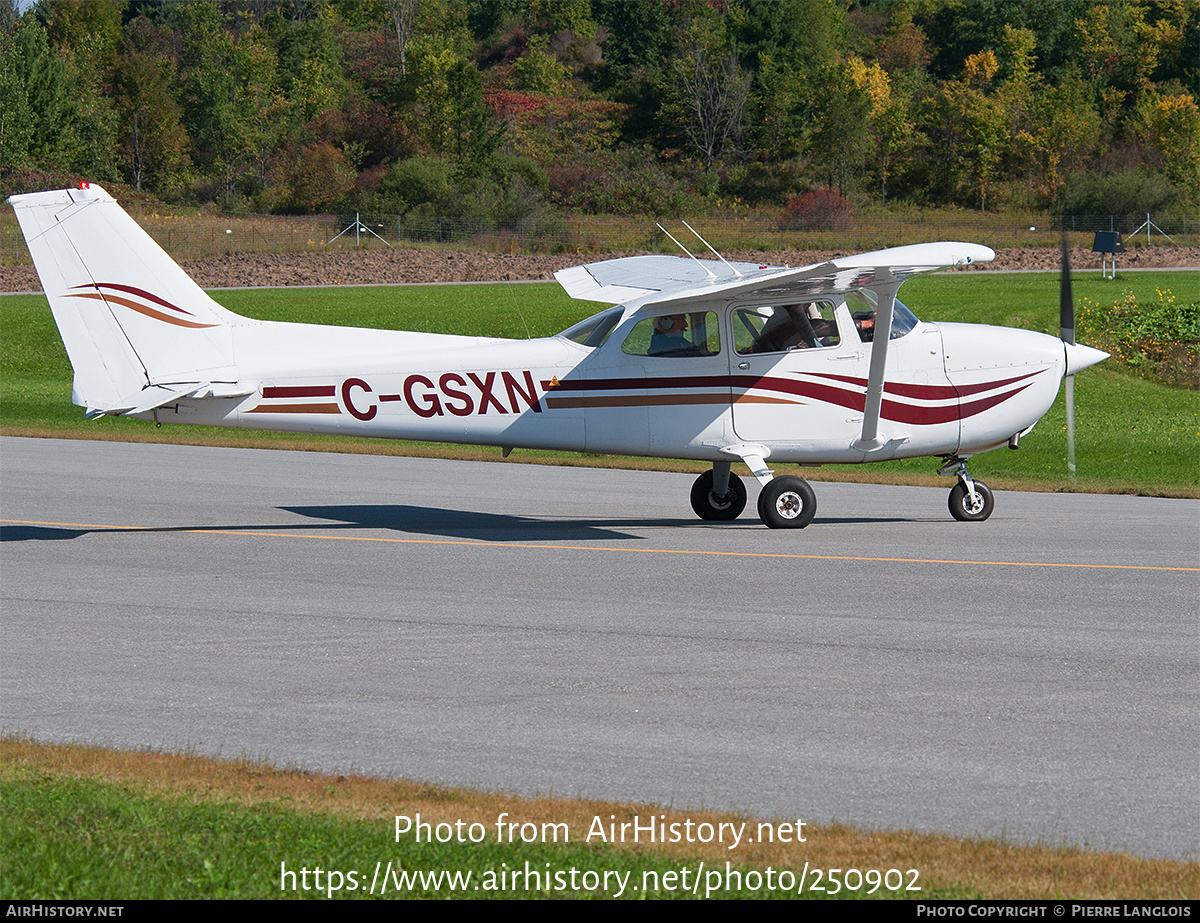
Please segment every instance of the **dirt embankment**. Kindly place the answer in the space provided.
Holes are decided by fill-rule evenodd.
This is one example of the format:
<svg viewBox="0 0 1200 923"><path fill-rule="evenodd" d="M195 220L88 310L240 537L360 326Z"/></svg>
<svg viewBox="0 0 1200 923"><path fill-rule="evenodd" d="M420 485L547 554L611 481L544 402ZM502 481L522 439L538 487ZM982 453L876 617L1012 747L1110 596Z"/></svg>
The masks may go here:
<svg viewBox="0 0 1200 923"><path fill-rule="evenodd" d="M580 263L632 254L578 255L529 255L419 249L273 254L250 253L183 262L183 266L203 288L270 286L346 285L553 279L553 271ZM1118 268L1157 268L1200 267L1200 247L1157 246L1132 250L1119 257ZM993 262L972 267L981 270L1058 270L1061 252L1055 248L1001 249ZM737 251L726 254L729 259L776 265L804 266L847 255L849 251L794 251ZM38 291L41 287L31 265L0 267L0 292ZM1073 248L1071 258L1074 269L1099 269L1101 259L1086 248Z"/></svg>

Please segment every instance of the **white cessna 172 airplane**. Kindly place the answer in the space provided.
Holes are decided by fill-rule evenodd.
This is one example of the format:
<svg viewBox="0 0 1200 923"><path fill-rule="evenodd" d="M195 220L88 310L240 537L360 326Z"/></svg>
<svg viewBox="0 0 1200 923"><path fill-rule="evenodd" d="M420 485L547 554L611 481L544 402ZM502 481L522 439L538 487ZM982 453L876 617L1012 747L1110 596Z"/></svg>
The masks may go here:
<svg viewBox="0 0 1200 923"><path fill-rule="evenodd" d="M993 259L993 250L966 243L922 243L791 269L684 257L646 256L606 260L556 272L569 296L611 306L555 336L526 341L250 320L217 305L99 186L12 196L15 210L74 370L73 399L89 416L126 415L155 421L501 446L681 458L712 462L691 488L691 505L703 520L733 520L744 510L748 492L730 464L743 461L761 485L757 513L770 528L803 528L814 518L816 497L806 480L772 474L771 462L814 465L940 455L942 472L958 475L948 503L956 520L984 520L993 512L993 493L967 473L971 455L1018 442L1050 408L1062 379L1108 355L1047 335L1015 329L920 321L894 297L902 282L915 273Z"/></svg>

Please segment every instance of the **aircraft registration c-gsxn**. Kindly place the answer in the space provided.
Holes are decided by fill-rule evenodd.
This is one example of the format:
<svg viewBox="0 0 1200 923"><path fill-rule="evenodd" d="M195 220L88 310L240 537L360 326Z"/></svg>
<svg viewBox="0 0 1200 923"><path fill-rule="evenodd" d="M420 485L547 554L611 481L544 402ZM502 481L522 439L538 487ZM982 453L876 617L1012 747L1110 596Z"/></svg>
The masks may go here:
<svg viewBox="0 0 1200 923"><path fill-rule="evenodd" d="M895 296L900 285L915 273L991 260L995 253L984 246L950 242L910 245L794 269L672 255L627 257L563 269L555 276L570 296L610 306L553 337L516 340L259 321L233 314L212 300L101 187L81 183L81 188L12 196L13 205L74 370L72 399L91 418L112 414L179 423L501 446L693 459L712 463L691 488L691 505L703 520L733 520L746 505L747 490L730 465L742 461L761 484L757 512L768 527L801 529L812 520L817 503L809 483L795 476L774 476L767 463L854 463L927 456L941 457L941 472L958 476L948 500L958 520L985 520L994 508L991 490L968 475L966 460L977 453L1018 442L1051 407L1062 379L1108 355L1052 336L1008 328L920 321Z"/></svg>

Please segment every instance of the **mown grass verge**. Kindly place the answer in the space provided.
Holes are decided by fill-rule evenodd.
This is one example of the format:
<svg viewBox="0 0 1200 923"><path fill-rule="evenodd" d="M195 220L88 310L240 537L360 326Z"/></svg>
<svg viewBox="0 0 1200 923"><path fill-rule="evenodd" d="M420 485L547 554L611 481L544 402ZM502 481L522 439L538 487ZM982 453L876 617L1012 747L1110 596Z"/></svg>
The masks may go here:
<svg viewBox="0 0 1200 923"><path fill-rule="evenodd" d="M880 886L870 895L866 883L838 897L1029 899L1194 899L1200 896L1200 864L1044 845L1023 846L988 840L902 832L869 832L838 825L804 827L805 842L744 844L734 852L719 844L590 845L582 841L596 818L619 823L654 815L669 823L749 823L790 820L578 800L515 797L412 782L282 770L247 760L217 761L193 755L40 744L18 735L0 738L0 899L66 898L86 899L328 897L326 890L304 889L281 891L281 868L335 870L346 875L339 897L364 897L377 862L410 871L473 873L465 889L417 881L414 890L389 888L387 897L615 897L617 878L609 876L610 889L585 887L584 881L601 882L605 871L627 875L624 897L691 897L690 881L699 880L698 896L708 887L738 880L726 874L726 861L741 873L742 888L722 889L711 896L759 898L797 896L766 888L768 867L780 883L783 870L812 884L816 869L904 870L905 889L915 868L920 892ZM488 832L480 843L415 843L411 834L395 838L395 815L417 816L430 824L480 823ZM497 843L495 820L505 811L516 824L566 824L571 843ZM500 872L525 871L527 862L548 887L502 887ZM358 872L356 891L348 889L350 871ZM652 894L642 884L660 884Z"/></svg>
<svg viewBox="0 0 1200 923"><path fill-rule="evenodd" d="M972 459L972 473L997 489L1075 490L1183 497L1200 497L1200 391L1165 386L1111 360L1076 376L1078 478L1068 479L1062 396L1017 452L995 451ZM51 436L500 460L500 450L190 427L164 427L125 418L84 422L81 410L70 403L70 367L43 296L0 297L0 432L9 435ZM218 291L215 298L236 312L267 319L510 337L550 335L591 312L592 306L570 301L556 284L498 285ZM1058 275L970 273L920 277L907 283L900 295L924 319L996 324L1057 333ZM1076 277L1075 296L1095 304L1115 304L1128 290L1134 298L1155 305L1161 291L1172 289L1180 300L1197 297L1197 276L1184 272L1127 273L1116 281ZM831 466L803 471L809 479L945 485L949 480L935 476L936 460L920 459L863 466ZM705 466L683 462L516 450L512 462L700 471Z"/></svg>

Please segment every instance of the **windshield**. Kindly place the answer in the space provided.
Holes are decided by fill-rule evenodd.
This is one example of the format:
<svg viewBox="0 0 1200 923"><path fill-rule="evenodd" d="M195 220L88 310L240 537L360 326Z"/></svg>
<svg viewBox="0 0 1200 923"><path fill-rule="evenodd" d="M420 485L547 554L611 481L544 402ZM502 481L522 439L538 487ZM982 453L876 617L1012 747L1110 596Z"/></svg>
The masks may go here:
<svg viewBox="0 0 1200 923"><path fill-rule="evenodd" d="M878 303L876 293L870 290L863 289L847 293L845 297L846 304L864 342L869 342ZM892 326L889 339L897 339L909 333L921 321L897 298L894 303Z"/></svg>
<svg viewBox="0 0 1200 923"><path fill-rule="evenodd" d="M596 347L602 345L620 320L624 309L620 306L615 306L588 318L560 332L558 336L564 337L586 347Z"/></svg>

